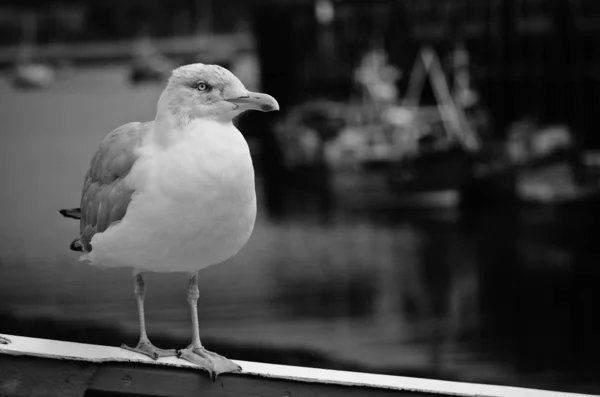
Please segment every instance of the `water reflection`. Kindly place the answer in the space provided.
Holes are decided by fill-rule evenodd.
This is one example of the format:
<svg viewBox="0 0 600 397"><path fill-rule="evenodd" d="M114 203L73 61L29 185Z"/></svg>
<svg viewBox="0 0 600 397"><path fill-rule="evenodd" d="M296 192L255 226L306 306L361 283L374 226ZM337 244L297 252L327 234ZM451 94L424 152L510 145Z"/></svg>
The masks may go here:
<svg viewBox="0 0 600 397"><path fill-rule="evenodd" d="M589 375L599 368L594 359L600 352L593 336L598 327L593 311L599 296L597 290L598 272L594 264L600 256L592 237L598 233L597 208L583 207L561 208L498 208L463 212L453 217L395 211L363 212L345 212L333 206L326 218L316 216L323 211L315 208L312 218L308 216L306 203L315 199L292 194L296 203L290 205L283 222L279 210L276 217L290 232L287 243L276 250L272 275L276 287L269 300L274 309L283 313L282 320L314 319L328 324L342 318L347 333L354 334L351 343L390 347L396 358L383 358L390 370L402 373L400 356L416 348L421 353L409 355L434 374L461 379L526 384L558 389L573 388L575 384L596 383ZM377 365L381 351L361 352L363 362ZM326 338L338 338L335 334L321 334Z"/></svg>

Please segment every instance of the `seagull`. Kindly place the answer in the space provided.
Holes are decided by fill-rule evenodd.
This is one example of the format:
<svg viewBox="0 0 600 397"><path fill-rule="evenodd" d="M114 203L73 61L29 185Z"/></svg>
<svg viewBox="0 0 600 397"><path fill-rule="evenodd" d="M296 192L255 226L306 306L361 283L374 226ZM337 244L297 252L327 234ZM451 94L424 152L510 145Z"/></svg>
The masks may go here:
<svg viewBox="0 0 600 397"><path fill-rule="evenodd" d="M208 350L201 344L197 308L199 293L197 281L198 271L231 258L246 244L253 230L257 210L253 166L247 142L231 120L246 110L272 111L279 110L278 102L270 95L248 91L237 77L221 66L197 63L182 66L173 70L157 104L155 120L146 122L131 122L117 128L105 137L92 159L84 180L80 208L63 209L59 211L63 216L80 220L79 236L70 243L71 250L82 252L80 260L101 268L132 267L141 335L137 347L121 347L156 359L166 356L175 356L193 363L208 372L213 380L223 372L241 372L241 367L226 358ZM190 308L193 330L191 345L178 351L157 348L149 340L145 326L144 303L146 287L143 277L145 272L186 272L189 276L187 300Z"/></svg>

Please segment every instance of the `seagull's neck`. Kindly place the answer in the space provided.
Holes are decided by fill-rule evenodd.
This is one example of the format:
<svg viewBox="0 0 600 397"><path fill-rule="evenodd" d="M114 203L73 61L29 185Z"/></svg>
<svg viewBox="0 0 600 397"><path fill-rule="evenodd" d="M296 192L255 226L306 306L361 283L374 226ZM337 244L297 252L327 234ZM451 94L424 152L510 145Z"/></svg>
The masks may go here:
<svg viewBox="0 0 600 397"><path fill-rule="evenodd" d="M217 125L221 127L233 127L232 121L221 121L213 119L195 118L181 117L170 112L157 114L154 123L154 128L152 136L153 142L160 147L166 148L187 138L189 134L193 134L195 129L210 125Z"/></svg>

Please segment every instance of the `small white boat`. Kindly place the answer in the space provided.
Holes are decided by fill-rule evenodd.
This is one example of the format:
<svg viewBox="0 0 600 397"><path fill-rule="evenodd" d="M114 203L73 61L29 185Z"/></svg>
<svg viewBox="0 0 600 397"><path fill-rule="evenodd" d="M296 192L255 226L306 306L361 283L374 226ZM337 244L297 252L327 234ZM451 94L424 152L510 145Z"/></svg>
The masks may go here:
<svg viewBox="0 0 600 397"><path fill-rule="evenodd" d="M19 88L45 88L51 85L55 81L56 75L55 70L48 65L40 63L31 62L29 63L21 64L16 66L13 78L14 85Z"/></svg>

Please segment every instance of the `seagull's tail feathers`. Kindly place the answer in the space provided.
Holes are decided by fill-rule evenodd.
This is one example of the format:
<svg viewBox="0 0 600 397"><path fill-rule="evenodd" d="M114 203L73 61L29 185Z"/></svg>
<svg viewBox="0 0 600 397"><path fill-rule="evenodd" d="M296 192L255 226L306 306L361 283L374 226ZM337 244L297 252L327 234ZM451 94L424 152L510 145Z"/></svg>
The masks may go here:
<svg viewBox="0 0 600 397"><path fill-rule="evenodd" d="M71 242L70 247L70 249L74 251L80 252L84 252L83 247L79 239L80 238L76 238Z"/></svg>
<svg viewBox="0 0 600 397"><path fill-rule="evenodd" d="M77 220L81 219L81 209L79 208L72 208L70 209L63 209L59 210L59 213L65 217L70 218L77 219Z"/></svg>
<svg viewBox="0 0 600 397"><path fill-rule="evenodd" d="M72 208L70 209L62 209L58 212L63 216L67 218L71 218L79 220L81 219L81 208ZM80 242L80 238L75 238L70 245L70 249L74 251L80 252L84 251L82 243Z"/></svg>

